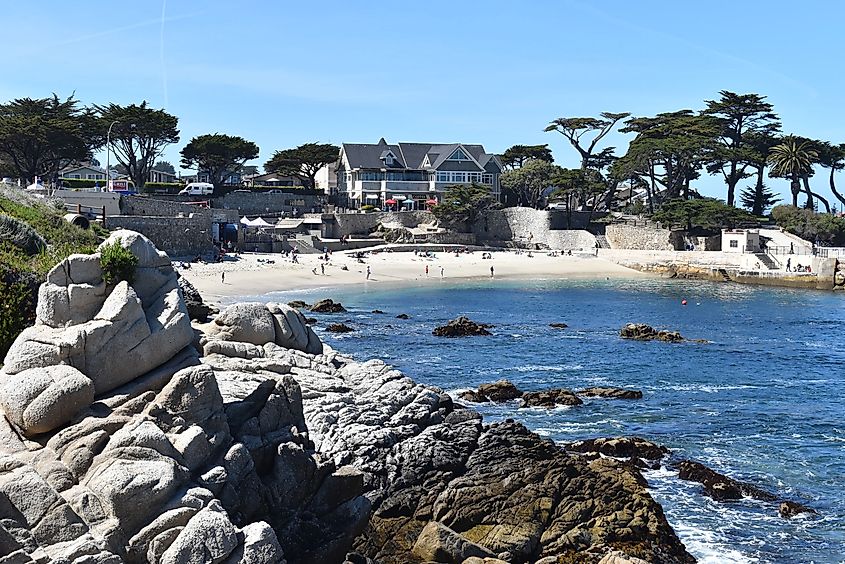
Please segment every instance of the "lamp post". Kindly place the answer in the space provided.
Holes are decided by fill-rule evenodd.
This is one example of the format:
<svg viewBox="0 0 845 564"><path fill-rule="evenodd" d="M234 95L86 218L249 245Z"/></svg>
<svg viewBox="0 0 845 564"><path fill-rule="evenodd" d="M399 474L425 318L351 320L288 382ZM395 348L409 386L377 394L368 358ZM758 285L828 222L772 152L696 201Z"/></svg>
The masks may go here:
<svg viewBox="0 0 845 564"><path fill-rule="evenodd" d="M115 124L119 123L117 119L109 125L107 132L106 155L106 192L110 191L110 170L109 155L110 135L112 128Z"/></svg>

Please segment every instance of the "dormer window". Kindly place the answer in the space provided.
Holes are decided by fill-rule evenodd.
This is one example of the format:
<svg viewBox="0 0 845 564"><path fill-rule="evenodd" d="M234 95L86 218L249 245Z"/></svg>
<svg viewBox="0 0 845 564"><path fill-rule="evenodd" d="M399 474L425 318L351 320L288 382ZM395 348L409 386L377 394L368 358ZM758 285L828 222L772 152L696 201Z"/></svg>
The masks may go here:
<svg viewBox="0 0 845 564"><path fill-rule="evenodd" d="M468 155L459 147L447 160L452 161L469 161L470 159Z"/></svg>
<svg viewBox="0 0 845 564"><path fill-rule="evenodd" d="M380 156L380 160L383 162L386 167L394 167L397 159L393 153L389 150L384 150Z"/></svg>

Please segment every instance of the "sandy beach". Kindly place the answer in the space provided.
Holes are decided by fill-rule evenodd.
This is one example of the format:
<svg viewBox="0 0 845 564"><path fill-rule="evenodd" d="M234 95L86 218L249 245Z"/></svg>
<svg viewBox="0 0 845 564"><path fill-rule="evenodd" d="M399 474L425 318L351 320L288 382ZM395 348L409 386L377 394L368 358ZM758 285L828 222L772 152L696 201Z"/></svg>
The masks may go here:
<svg viewBox="0 0 845 564"><path fill-rule="evenodd" d="M412 252L391 252L389 245L376 252L367 254L360 263L352 251L332 253L328 262L321 260L321 255L299 255L297 264L280 254L246 253L220 263L192 263L189 268L177 267L181 274L198 289L206 301L214 303L226 298L247 295L260 295L268 292L296 290L357 284L378 285L413 283L437 283L448 280L490 279L492 265L494 279L547 278L630 278L647 276L639 272L590 255L562 255L550 256L547 252L517 253L513 251L493 251L490 259L484 259L481 251L457 254L432 251L433 256L416 255ZM367 280L367 266L371 274Z"/></svg>

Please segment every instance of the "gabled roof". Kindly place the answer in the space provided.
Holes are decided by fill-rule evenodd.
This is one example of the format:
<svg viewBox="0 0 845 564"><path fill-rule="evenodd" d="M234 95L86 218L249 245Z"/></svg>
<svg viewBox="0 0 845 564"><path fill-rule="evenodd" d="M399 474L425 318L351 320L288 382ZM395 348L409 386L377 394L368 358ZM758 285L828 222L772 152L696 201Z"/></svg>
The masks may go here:
<svg viewBox="0 0 845 564"><path fill-rule="evenodd" d="M360 168L372 169L387 168L406 168L402 155L401 149L396 145L388 145L382 138L378 144L361 144L343 143L342 148L351 169ZM387 153L389 150L397 158L392 167L386 167L385 163L382 159Z"/></svg>
<svg viewBox="0 0 845 564"><path fill-rule="evenodd" d="M403 168L412 169L436 169L446 161L460 148L470 157L470 161L465 161L471 169L475 165L480 170L485 170L485 166L493 160L501 170L501 165L494 155L485 153L483 145L454 143L449 144L413 143L402 142L395 144L388 144L382 137L377 144L359 144L345 143L341 146L350 169L373 169L388 168L399 169ZM393 166L389 167L385 165L384 159L391 152L396 159ZM424 167L424 165L427 156L429 164Z"/></svg>

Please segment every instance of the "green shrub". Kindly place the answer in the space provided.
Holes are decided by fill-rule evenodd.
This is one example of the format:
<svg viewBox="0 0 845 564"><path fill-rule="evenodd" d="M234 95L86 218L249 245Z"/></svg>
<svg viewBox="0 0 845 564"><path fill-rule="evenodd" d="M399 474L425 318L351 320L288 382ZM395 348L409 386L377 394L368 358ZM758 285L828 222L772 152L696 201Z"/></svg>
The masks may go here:
<svg viewBox="0 0 845 564"><path fill-rule="evenodd" d="M8 241L29 255L35 255L47 247L46 243L41 235L28 224L20 220L4 214L0 214L0 240Z"/></svg>
<svg viewBox="0 0 845 564"><path fill-rule="evenodd" d="M116 284L124 280L131 283L134 278L135 271L138 261L137 257L116 241L103 247L100 251L100 262L103 273L103 279L109 285Z"/></svg>
<svg viewBox="0 0 845 564"><path fill-rule="evenodd" d="M38 281L32 274L25 272L16 272L7 268L5 262L0 272L0 362L4 358L15 339L26 327L32 325L35 320Z"/></svg>
<svg viewBox="0 0 845 564"><path fill-rule="evenodd" d="M98 186L101 188L105 188L106 183L105 179L98 180L88 179L61 178L60 180L60 184L65 187L70 189L81 188L93 188Z"/></svg>
<svg viewBox="0 0 845 564"><path fill-rule="evenodd" d="M366 205L361 206L361 210L365 212L369 212L374 210L375 208L374 206L369 204L364 204Z"/></svg>

